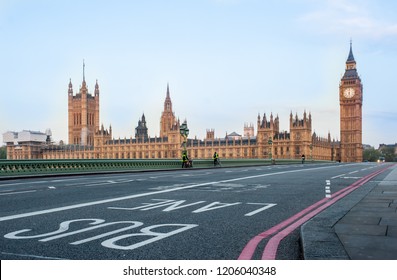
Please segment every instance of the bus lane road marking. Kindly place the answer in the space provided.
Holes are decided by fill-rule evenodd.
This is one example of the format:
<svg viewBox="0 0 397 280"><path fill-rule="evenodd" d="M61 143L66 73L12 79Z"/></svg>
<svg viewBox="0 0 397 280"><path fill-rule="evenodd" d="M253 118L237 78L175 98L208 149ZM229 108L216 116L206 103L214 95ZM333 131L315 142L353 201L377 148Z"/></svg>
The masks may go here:
<svg viewBox="0 0 397 280"><path fill-rule="evenodd" d="M282 171L271 173L249 176L217 181L208 182L204 183L189 185L175 188L143 193L120 197L100 200L83 203L69 205L67 206L59 207L36 211L18 214L7 216L0 217L0 222L18 219L30 217L63 211L99 205L113 202L126 200L160 194L167 193L204 186L222 183L234 182L237 181L253 179L270 176L279 175L302 172L317 170L322 169L327 169L339 166L327 166L325 167L319 167L304 169L299 169L287 171Z"/></svg>
<svg viewBox="0 0 397 280"><path fill-rule="evenodd" d="M141 203L142 205L134 207L121 207L111 206L107 208L111 210L132 211L147 211L162 208L161 212L169 212L190 207L197 207L190 212L195 214L210 211L221 209L228 207L240 206L251 205L257 205L253 210L243 215L249 217L259 213L277 205L276 203L253 203L249 202L245 203L241 202L223 203L219 201L212 202L202 201L198 201L190 203L186 203L186 200L160 199L150 199L154 202L149 202Z"/></svg>
<svg viewBox="0 0 397 280"><path fill-rule="evenodd" d="M196 224L157 224L143 227L144 223L139 221L125 221L107 222L103 219L89 218L87 219L79 219L64 221L60 223L57 230L39 234L25 234L32 231L32 229L24 229L11 232L4 235L4 238L12 240L20 240L35 239L39 242L48 242L72 236L75 240L70 243L72 245L78 245L100 239L107 238L99 243L104 247L119 250L133 250L146 245L183 232L199 226ZM72 224L76 224L80 225L83 221L89 226L75 230L70 230ZM98 230L101 230L106 227L111 229L109 231L98 234ZM89 233L94 232L91 236L87 238L85 233ZM120 228L114 230L115 225L120 226ZM135 229L137 232L131 233L131 229Z"/></svg>

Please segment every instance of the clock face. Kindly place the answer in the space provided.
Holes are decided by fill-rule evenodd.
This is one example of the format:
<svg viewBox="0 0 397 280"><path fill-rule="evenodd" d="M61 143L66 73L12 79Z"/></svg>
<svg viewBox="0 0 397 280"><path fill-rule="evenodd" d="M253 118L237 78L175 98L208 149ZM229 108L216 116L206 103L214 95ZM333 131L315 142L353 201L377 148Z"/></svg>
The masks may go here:
<svg viewBox="0 0 397 280"><path fill-rule="evenodd" d="M343 93L344 97L348 98L352 98L354 96L355 92L354 88L346 88Z"/></svg>

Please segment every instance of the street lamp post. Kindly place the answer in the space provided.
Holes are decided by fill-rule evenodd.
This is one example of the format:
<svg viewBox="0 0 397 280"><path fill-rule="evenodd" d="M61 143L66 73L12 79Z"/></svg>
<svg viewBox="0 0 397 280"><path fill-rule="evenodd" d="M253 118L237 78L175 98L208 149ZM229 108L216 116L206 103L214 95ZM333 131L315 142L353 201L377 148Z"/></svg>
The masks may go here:
<svg viewBox="0 0 397 280"><path fill-rule="evenodd" d="M269 158L271 162L272 165L273 163L272 151L273 141L271 137L270 136L268 140L269 148Z"/></svg>
<svg viewBox="0 0 397 280"><path fill-rule="evenodd" d="M187 122L185 121L181 124L180 129L180 134L183 138L183 144L182 142L183 149L183 153L186 153L187 156L187 138L189 134L189 130L187 126Z"/></svg>

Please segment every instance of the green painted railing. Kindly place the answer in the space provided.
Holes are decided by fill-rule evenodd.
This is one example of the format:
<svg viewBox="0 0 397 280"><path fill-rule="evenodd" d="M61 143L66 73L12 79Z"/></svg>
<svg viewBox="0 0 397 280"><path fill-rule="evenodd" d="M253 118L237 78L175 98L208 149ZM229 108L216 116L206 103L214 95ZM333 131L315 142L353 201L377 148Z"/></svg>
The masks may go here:
<svg viewBox="0 0 397 280"><path fill-rule="evenodd" d="M149 170L157 170L182 169L182 164L181 160L171 159L122 159L118 160L114 159L71 159L69 160L0 160L0 178L39 175L62 174L100 173L107 172L123 172ZM270 159L224 159L220 161L222 167L252 166L257 165L284 164L292 164L301 163L301 160L276 160L272 162ZM209 159L197 159L193 161L193 168L206 168L213 167L213 160ZM317 162L328 162L326 161L306 161L306 163Z"/></svg>

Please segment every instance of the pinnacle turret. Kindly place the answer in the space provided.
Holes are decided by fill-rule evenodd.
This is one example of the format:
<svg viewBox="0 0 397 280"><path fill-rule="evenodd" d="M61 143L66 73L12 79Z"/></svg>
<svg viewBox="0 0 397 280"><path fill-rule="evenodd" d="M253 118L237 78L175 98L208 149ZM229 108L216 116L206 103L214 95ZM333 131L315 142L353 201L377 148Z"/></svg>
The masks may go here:
<svg viewBox="0 0 397 280"><path fill-rule="evenodd" d="M68 90L68 95L73 96L73 88L72 83L70 78L70 80Z"/></svg>
<svg viewBox="0 0 397 280"><path fill-rule="evenodd" d="M98 80L96 80L95 89L94 94L95 96L99 96L99 89Z"/></svg>

